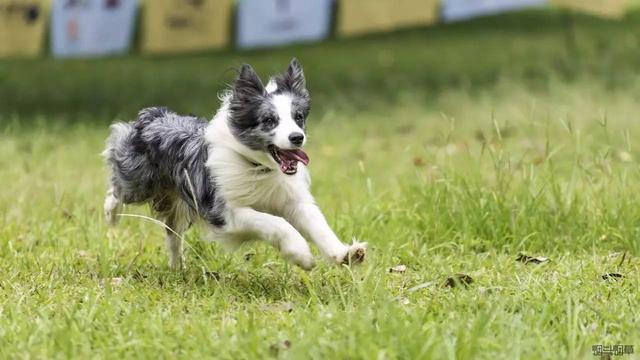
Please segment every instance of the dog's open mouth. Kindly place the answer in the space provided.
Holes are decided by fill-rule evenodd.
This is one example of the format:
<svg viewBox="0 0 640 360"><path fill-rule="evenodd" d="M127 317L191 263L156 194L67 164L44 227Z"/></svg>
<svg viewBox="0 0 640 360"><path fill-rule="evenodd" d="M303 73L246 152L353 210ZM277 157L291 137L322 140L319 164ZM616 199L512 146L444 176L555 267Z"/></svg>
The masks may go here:
<svg viewBox="0 0 640 360"><path fill-rule="evenodd" d="M309 158L305 152L300 149L281 149L273 145L272 144L269 148L270 153L276 162L278 163L281 170L284 174L291 175L296 174L298 165L298 162L302 162L306 166L309 162Z"/></svg>

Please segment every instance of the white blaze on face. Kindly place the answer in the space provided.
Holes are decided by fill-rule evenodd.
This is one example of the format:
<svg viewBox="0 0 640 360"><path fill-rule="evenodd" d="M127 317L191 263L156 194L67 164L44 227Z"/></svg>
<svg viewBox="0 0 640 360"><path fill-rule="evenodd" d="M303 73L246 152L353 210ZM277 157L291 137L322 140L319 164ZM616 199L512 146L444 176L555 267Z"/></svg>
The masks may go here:
<svg viewBox="0 0 640 360"><path fill-rule="evenodd" d="M267 84L265 88L265 89L268 93L272 93L276 91L277 89L277 84L274 79L270 79L270 80Z"/></svg>
<svg viewBox="0 0 640 360"><path fill-rule="evenodd" d="M273 103L279 118L279 124L275 129L275 133L273 141L274 145L282 149L290 149L294 148L289 139L289 136L293 133L300 133L304 134L304 130L299 127L293 118L292 113L292 99L290 95L284 94L277 95L273 95L272 102ZM303 142L303 147L306 142L306 136Z"/></svg>

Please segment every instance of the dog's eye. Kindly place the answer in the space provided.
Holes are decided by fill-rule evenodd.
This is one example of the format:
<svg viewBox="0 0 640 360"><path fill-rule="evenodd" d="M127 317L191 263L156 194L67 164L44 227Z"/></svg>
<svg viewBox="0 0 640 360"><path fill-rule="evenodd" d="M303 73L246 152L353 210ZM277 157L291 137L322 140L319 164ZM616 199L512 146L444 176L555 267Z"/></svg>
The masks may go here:
<svg viewBox="0 0 640 360"><path fill-rule="evenodd" d="M263 121L266 125L274 125L276 121L274 117L270 116L268 116L264 118Z"/></svg>
<svg viewBox="0 0 640 360"><path fill-rule="evenodd" d="M295 115L295 120L298 122L302 122L304 120L304 116L301 112L297 112Z"/></svg>

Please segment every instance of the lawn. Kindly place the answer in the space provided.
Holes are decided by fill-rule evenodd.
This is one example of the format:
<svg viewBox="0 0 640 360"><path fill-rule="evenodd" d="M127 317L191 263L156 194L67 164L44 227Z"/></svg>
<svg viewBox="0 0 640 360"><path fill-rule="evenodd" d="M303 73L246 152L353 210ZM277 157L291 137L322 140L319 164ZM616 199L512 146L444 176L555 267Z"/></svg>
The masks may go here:
<svg viewBox="0 0 640 360"><path fill-rule="evenodd" d="M567 32L563 18L552 12L527 12L452 25L265 51L208 53L181 57L150 58L138 55L102 60L2 60L0 68L0 358L230 358L495 359L592 359L592 345L631 345L640 353L640 259L640 146L640 74L640 13L615 22L576 16L574 32ZM314 194L338 235L347 241L354 236L370 244L367 261L356 268L338 267L322 262L310 273L285 263L272 248L257 242L230 254L215 244L198 240L206 234L194 228L187 234L186 269L178 273L168 269L162 227L138 218L124 218L117 228L108 229L101 215L106 173L100 154L111 120L132 118L141 106L163 104L180 111L210 116L218 106L216 95L235 75L229 70L246 60L263 73L282 71L293 54L302 60L314 99L308 149ZM145 207L127 207L126 213L149 215ZM521 255L543 258L524 261Z"/></svg>

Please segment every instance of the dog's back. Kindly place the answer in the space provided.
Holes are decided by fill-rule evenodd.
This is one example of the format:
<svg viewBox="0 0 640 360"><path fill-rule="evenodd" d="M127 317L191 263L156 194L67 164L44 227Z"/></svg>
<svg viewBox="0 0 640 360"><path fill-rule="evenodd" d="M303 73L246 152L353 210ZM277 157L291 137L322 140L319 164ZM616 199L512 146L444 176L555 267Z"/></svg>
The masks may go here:
<svg viewBox="0 0 640 360"><path fill-rule="evenodd" d="M169 111L165 108L152 107L141 110L135 121L128 123L119 123L112 125L105 156L111 169L111 182L114 197L125 204L150 202L156 211L165 212L169 208L175 207L175 201L182 200L190 209L203 215L207 207L214 203L214 187L205 167L208 154L204 133L207 123L205 119L188 116L181 116Z"/></svg>

